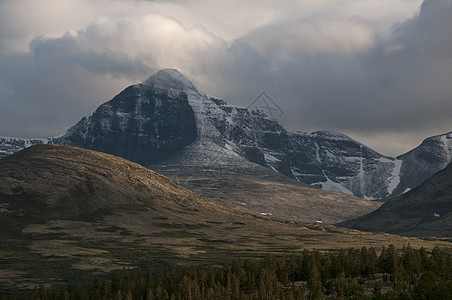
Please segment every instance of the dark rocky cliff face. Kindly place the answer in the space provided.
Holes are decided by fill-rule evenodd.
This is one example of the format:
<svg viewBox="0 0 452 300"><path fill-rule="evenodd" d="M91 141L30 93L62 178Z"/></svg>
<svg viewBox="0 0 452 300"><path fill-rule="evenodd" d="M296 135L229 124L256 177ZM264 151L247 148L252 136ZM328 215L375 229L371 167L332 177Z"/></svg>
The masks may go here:
<svg viewBox="0 0 452 300"><path fill-rule="evenodd" d="M427 138L419 146L408 152L398 157L403 163L401 169L401 183L396 192L402 193L408 189L412 189L420 185L428 178L440 170L446 167L452 161L452 132Z"/></svg>
<svg viewBox="0 0 452 300"><path fill-rule="evenodd" d="M186 94L182 93L175 95L171 95L166 91L155 88L151 86L141 84L129 87L108 102L102 105L90 116L83 119L67 131L67 134L53 141L59 144L65 144L112 154L145 165L165 160L173 154L194 141L197 136L196 124L192 108L188 103Z"/></svg>

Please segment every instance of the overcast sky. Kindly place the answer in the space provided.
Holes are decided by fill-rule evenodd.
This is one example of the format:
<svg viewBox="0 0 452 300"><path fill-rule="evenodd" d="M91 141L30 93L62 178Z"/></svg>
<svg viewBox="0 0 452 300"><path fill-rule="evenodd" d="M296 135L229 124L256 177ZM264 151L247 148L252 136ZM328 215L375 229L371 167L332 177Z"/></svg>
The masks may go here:
<svg viewBox="0 0 452 300"><path fill-rule="evenodd" d="M425 137L452 131L452 0L340 0L231 1L191 0L157 1L123 0L0 0L0 136L46 137L60 133L131 84L141 82L161 68L177 68L208 95L220 97L232 104L246 106L263 91L267 92L285 113L278 119L289 129L301 131L330 130L344 133L386 155L399 155L418 145Z"/></svg>

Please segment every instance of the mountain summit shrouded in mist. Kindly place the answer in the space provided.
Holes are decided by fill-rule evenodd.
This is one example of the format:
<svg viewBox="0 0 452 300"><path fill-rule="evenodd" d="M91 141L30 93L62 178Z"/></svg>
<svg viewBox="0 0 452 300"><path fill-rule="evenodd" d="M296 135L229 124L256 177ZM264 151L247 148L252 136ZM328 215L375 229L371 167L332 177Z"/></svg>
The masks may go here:
<svg viewBox="0 0 452 300"><path fill-rule="evenodd" d="M344 135L338 133L323 131L311 133L289 132L264 110L255 107L245 108L233 106L220 99L210 97L196 88L187 78L175 69L165 69L158 72L143 83L130 86L109 101L103 104L90 116L85 117L61 135L46 139L31 139L1 138L0 149L3 156L34 144L45 143L64 144L113 154L147 166L153 164L172 161L184 166L215 165L232 166L250 162L272 169L298 181L328 190L342 192L369 199L386 199L414 187L450 162L452 144L449 134L436 138L441 142L423 144L419 149L395 158L384 156ZM423 150L429 144L429 155L422 155L423 160L412 158L415 153ZM439 164L434 157L444 157Z"/></svg>

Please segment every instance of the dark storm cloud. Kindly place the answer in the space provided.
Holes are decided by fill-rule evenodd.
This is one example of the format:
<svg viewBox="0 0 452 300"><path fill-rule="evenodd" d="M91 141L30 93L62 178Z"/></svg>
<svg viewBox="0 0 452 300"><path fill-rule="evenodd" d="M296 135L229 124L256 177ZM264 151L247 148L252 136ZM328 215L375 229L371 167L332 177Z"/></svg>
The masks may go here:
<svg viewBox="0 0 452 300"><path fill-rule="evenodd" d="M68 33L62 37L57 39L36 38L30 45L31 51L27 53L7 55L2 61L0 72L0 91L2 95L2 109L0 113L0 126L3 135L32 136L40 136L41 132L46 131L55 134L59 133L60 127L55 127L55 123L67 126L72 125L85 114L88 109L94 109L98 103L105 101L119 89L113 85L123 85L128 82L123 77L148 74L149 70L142 64L120 55L114 53L96 52L91 49L83 49L82 45Z"/></svg>
<svg viewBox="0 0 452 300"><path fill-rule="evenodd" d="M44 38L40 37L33 40L30 44L31 55L35 64L56 68L66 67L74 68L79 67L93 74L117 76L135 76L139 75L144 76L149 73L149 69L140 61L135 61L123 54L112 52L107 49L102 49L99 51L88 47L68 33L61 37L56 39Z"/></svg>
<svg viewBox="0 0 452 300"><path fill-rule="evenodd" d="M315 48L316 40L309 42L305 47L306 38L285 26L266 28L237 42L230 50L234 59L233 63L224 66L224 75L235 89L224 87L223 94L239 104L244 104L260 90L267 90L286 111L282 121L292 129L305 130L326 129L351 133L359 137L380 132L391 134L397 132L408 135L418 132L433 134L452 130L452 119L450 115L452 108L452 21L452 5L450 1L429 0L424 2L418 15L407 21L394 27L393 33L387 38L375 38L373 43L371 33L366 33L365 24L352 20L348 31L333 33L339 35L337 40L323 42L319 33L330 31L318 29L310 39L318 39L319 46ZM340 35L359 34L352 44L342 40ZM299 31L306 30L302 21L291 25L300 26ZM380 145L380 149L390 152L396 150Z"/></svg>

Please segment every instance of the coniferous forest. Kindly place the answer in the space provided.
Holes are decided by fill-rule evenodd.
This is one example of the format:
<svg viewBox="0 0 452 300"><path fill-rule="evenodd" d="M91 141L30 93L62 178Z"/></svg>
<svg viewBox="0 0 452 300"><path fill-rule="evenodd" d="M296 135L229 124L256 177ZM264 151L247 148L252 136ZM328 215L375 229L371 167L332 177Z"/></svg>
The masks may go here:
<svg viewBox="0 0 452 300"><path fill-rule="evenodd" d="M89 282L53 290L41 288L14 295L3 295L0 299L135 299L321 299L452 299L452 258L449 253L437 248L429 253L422 248L417 250L407 246L400 249L390 246L377 253L373 248L337 250L326 253L305 250L301 255L287 255L282 257L270 255L260 259L242 259L225 266L169 267L164 271L156 272L149 270L132 270L114 271L110 280L102 279L95 279Z"/></svg>

